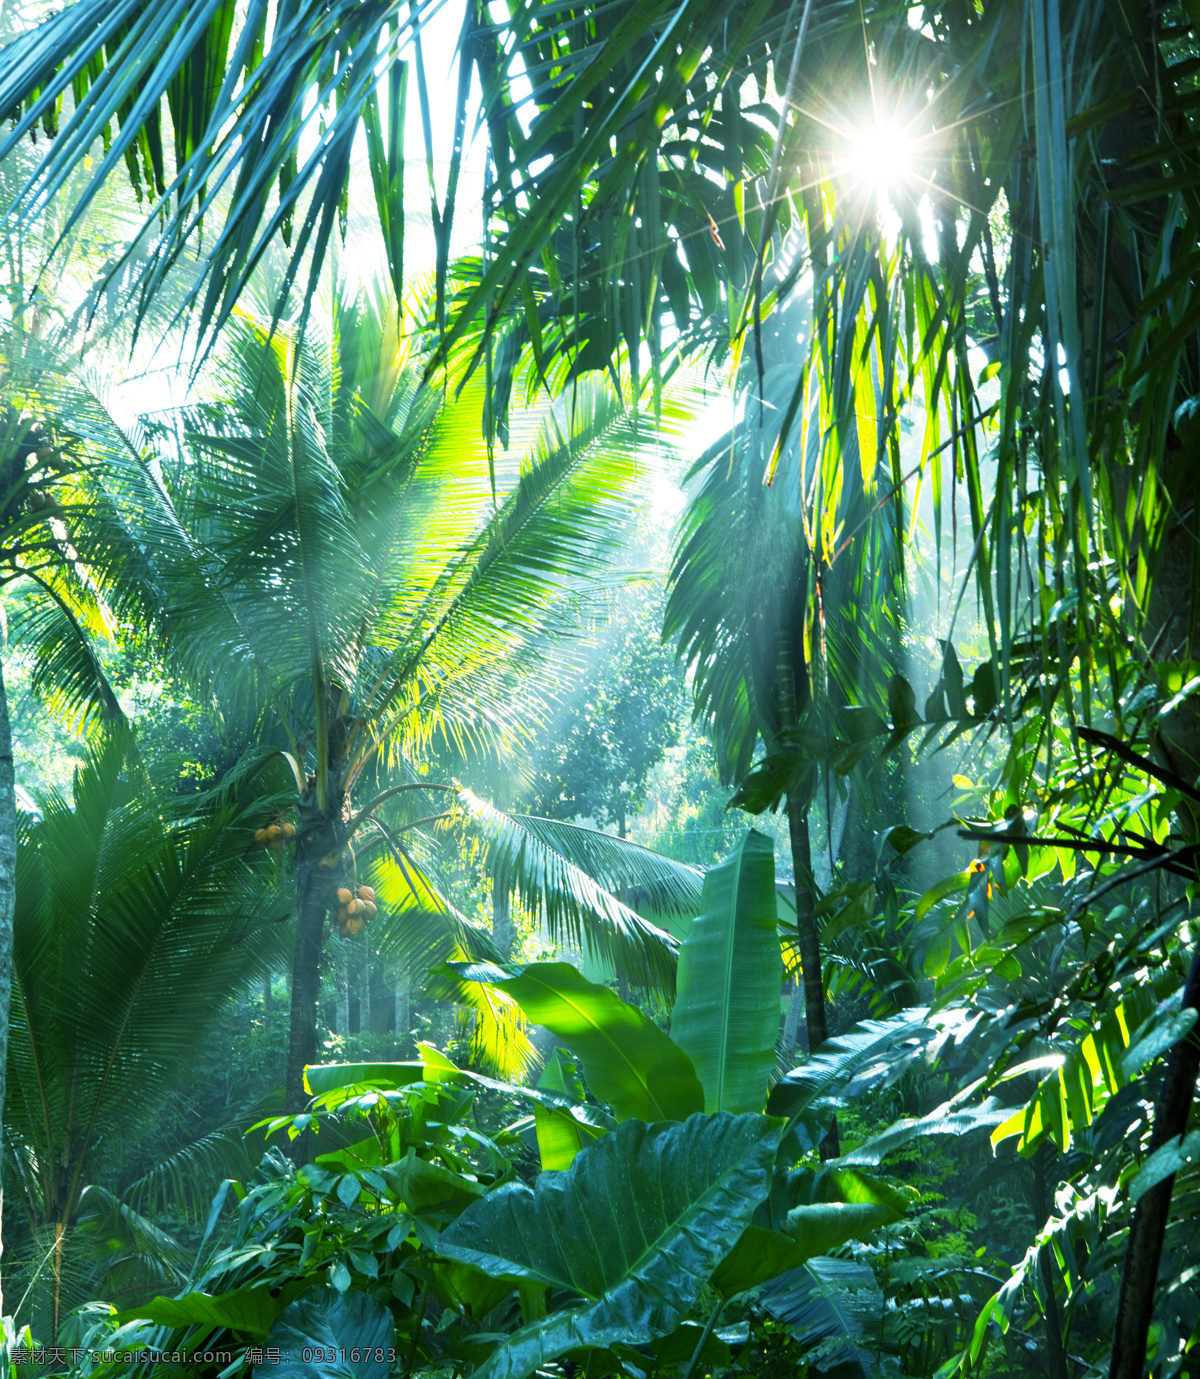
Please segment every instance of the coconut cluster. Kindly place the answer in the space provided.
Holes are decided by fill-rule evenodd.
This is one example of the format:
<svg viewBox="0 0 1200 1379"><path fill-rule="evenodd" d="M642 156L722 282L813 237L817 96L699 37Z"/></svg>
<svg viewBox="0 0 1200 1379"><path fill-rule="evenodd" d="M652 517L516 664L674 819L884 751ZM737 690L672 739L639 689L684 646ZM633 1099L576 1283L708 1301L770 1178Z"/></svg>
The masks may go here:
<svg viewBox="0 0 1200 1379"><path fill-rule="evenodd" d="M273 851L281 851L285 845L286 841L294 837L296 830L295 825L290 822L274 823L268 826L256 829L254 835L255 841L266 846Z"/></svg>
<svg viewBox="0 0 1200 1379"><path fill-rule="evenodd" d="M374 888L365 885L358 887L356 894L346 887L340 887L336 893L339 905L337 921L340 937L359 934L367 920L374 918L377 912Z"/></svg>

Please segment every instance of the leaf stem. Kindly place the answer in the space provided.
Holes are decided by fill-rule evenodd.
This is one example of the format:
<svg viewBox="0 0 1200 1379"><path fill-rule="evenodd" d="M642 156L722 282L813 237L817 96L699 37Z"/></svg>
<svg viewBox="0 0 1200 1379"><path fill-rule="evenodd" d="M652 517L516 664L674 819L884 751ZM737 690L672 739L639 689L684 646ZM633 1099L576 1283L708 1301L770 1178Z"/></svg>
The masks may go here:
<svg viewBox="0 0 1200 1379"><path fill-rule="evenodd" d="M720 1299L710 1316L707 1322L701 1337L683 1374L680 1379L691 1379L725 1304L725 1299Z"/></svg>

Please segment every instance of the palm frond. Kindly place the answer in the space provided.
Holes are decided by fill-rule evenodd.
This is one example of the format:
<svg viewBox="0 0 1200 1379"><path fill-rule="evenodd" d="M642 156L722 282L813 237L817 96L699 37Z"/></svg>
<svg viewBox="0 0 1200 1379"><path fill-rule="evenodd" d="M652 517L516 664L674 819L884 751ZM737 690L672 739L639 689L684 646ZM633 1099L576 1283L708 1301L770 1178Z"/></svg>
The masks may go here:
<svg viewBox="0 0 1200 1379"><path fill-rule="evenodd" d="M497 886L516 891L526 909L544 922L550 940L582 946L633 982L669 996L674 990L677 943L669 933L650 923L611 893L554 843L554 834L528 828L522 816L509 816L466 790L459 791L458 801L469 830L482 838Z"/></svg>
<svg viewBox="0 0 1200 1379"><path fill-rule="evenodd" d="M127 737L113 735L76 774L73 807L53 795L41 798L42 819L23 823L18 854L19 895L14 922L14 975L6 1123L35 1153L39 1193L46 1211L63 1210L58 1193L76 1191L85 1181L86 1162L106 1153L116 1155L156 1113L163 1095L190 1061L231 993L278 963L280 895L245 850L250 830L244 814L232 809L200 811L172 820L149 792Z"/></svg>
<svg viewBox="0 0 1200 1379"><path fill-rule="evenodd" d="M244 1127L282 1109L282 1099L276 1095L255 1106L246 1106L226 1124L161 1157L150 1170L129 1184L120 1194L120 1200L132 1211L152 1217L168 1210L192 1223L202 1221L220 1184L227 1179L245 1183L251 1176L260 1154L253 1153L247 1143Z"/></svg>
<svg viewBox="0 0 1200 1379"><path fill-rule="evenodd" d="M150 248L134 310L139 325L152 298L192 245L201 244L201 272L185 299L202 337L210 339L223 327L270 241L299 221L285 280L290 287L311 253L309 296L347 189L353 140L376 81L415 27L438 6L429 2L402 16L388 2L321 4L308 0L273 10L262 0L243 8L227 0L168 0L163 6L125 0L115 5L81 0L8 43L0 60L0 109L13 114L14 128L0 146L0 160L41 124L54 134L24 185L3 212L7 233L19 232L51 202L99 139L105 142L98 169L85 187L62 233L68 233L123 161L130 169L139 198L145 197ZM163 135L166 114L174 131L173 167ZM60 118L67 91L75 98L70 114ZM403 224L403 207L396 204L392 212Z"/></svg>
<svg viewBox="0 0 1200 1379"><path fill-rule="evenodd" d="M93 591L82 584L68 566L58 565L31 577L23 597L10 603L7 618L12 647L22 649L32 658L31 690L71 727L82 728L94 721L123 724L124 716L99 654L98 643L108 630Z"/></svg>
<svg viewBox="0 0 1200 1379"><path fill-rule="evenodd" d="M806 1359L815 1366L846 1375L848 1379L865 1379L879 1372L876 1361L885 1306L883 1294L870 1266L832 1257L815 1259L768 1282L759 1291L758 1298L769 1313L786 1326L804 1348Z"/></svg>
<svg viewBox="0 0 1200 1379"><path fill-rule="evenodd" d="M703 883L702 871L608 832L567 822L511 813L506 816L514 826L523 830L541 846L554 851L634 909L665 917L692 918L698 913Z"/></svg>
<svg viewBox="0 0 1200 1379"><path fill-rule="evenodd" d="M801 1115L826 1098L853 1094L857 1085L878 1082L896 1074L906 1064L922 1054L938 1032L926 1022L927 1010L917 1009L901 1012L885 1021L861 1021L844 1034L828 1040L802 1065L787 1073L772 1089L768 1105L772 1114Z"/></svg>

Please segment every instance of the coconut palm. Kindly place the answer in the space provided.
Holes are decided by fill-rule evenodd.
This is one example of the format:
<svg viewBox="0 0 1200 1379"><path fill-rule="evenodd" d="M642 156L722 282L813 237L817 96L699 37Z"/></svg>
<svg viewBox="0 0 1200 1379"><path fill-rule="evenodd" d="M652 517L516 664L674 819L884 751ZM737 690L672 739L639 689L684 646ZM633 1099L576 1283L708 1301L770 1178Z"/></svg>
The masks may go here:
<svg viewBox="0 0 1200 1379"><path fill-rule="evenodd" d="M263 822L258 840L293 854L297 921L287 1091L290 1109L303 1105L303 1067L315 1059L321 945L331 916L351 935L381 903L399 919L409 957L428 951L431 917L468 949L487 940L456 917L409 842L421 832L456 819L510 843L508 883L546 900L549 877L559 889L546 908L551 928L579 933L634 981L668 987L673 979L674 943L577 867L567 844L556 847L421 767L435 732L460 751L520 736L537 717L524 680L555 654L555 640L576 627L591 578L616 543L638 496L637 423L618 396L601 387L579 387L572 404L513 431L514 455L491 455L479 435L480 390L423 385L411 341L399 335L394 307L384 298L335 304L328 341L321 344L240 316L219 376L218 400L191 410L152 464L142 434L115 426L113 415L76 383L63 390L56 405L91 464L92 519L77 537L81 558L119 611L158 630L168 662L251 744L272 746L292 768L293 808ZM683 907L695 900L695 877L664 859L657 869L661 889ZM359 890L373 877L378 896Z"/></svg>

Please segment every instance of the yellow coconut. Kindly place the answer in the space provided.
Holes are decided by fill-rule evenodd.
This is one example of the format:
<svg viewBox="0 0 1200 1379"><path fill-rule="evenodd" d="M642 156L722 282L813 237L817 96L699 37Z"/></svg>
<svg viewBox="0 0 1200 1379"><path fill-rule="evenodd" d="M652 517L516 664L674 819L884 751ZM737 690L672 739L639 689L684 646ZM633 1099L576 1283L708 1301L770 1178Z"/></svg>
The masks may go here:
<svg viewBox="0 0 1200 1379"><path fill-rule="evenodd" d="M352 892L347 887L339 887L337 893L337 898L341 906L345 907L349 905L353 898Z"/></svg>

